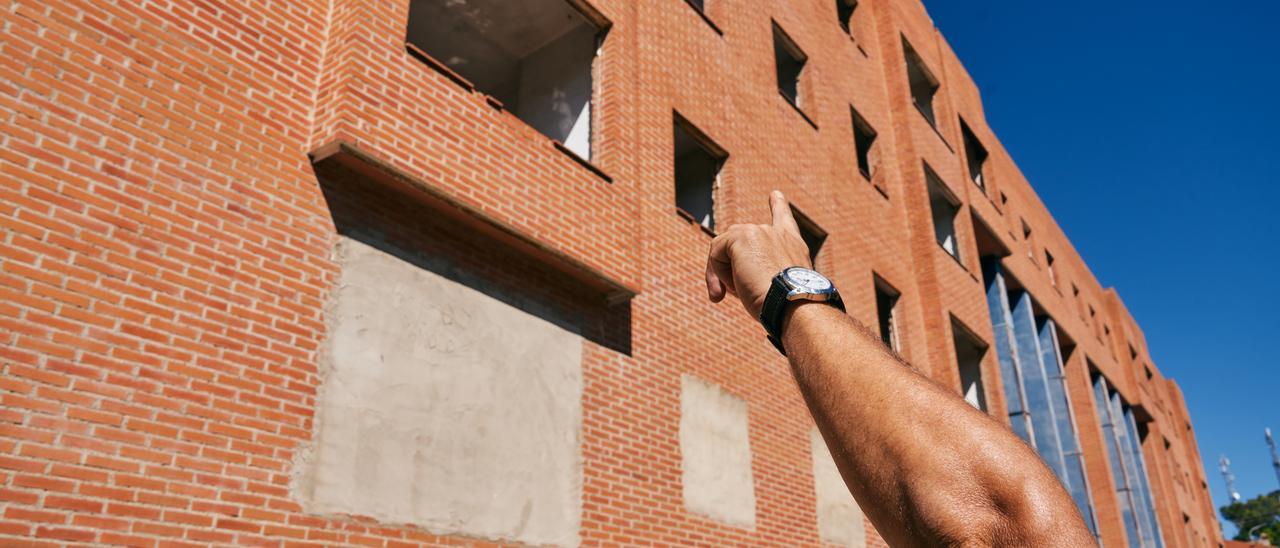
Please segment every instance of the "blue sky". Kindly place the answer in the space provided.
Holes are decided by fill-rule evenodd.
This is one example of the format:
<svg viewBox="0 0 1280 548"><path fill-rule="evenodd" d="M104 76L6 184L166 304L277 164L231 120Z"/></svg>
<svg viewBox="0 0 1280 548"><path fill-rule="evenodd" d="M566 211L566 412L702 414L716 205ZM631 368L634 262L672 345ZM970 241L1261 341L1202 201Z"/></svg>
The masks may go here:
<svg viewBox="0 0 1280 548"><path fill-rule="evenodd" d="M1024 0L924 0L933 18L982 90L988 121L1101 282L1115 287L1144 330L1157 366L1180 383L1190 407L1215 505L1226 501L1225 488L1215 465L1220 454L1231 457L1238 488L1245 498L1279 488L1261 433L1265 425L1280 431L1280 356L1277 352L1280 306L1280 177L1280 41L1274 27L1280 20L1280 3L1266 0L1028 2Z"/></svg>

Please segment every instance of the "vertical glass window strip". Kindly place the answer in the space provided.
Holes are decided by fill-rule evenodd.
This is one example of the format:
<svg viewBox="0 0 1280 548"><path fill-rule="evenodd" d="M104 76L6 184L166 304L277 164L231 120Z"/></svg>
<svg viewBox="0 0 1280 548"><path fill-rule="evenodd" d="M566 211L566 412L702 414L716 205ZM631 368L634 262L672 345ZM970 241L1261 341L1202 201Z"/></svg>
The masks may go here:
<svg viewBox="0 0 1280 548"><path fill-rule="evenodd" d="M1059 478L1066 478L1065 467L1060 449L1060 443L1053 410L1050 404L1048 383L1042 361L1039 339L1034 326L1033 301L1027 292L1019 290L1009 298L1013 305L1012 314L1016 353L1021 366L1023 389L1026 398L1025 405L1032 411L1033 445Z"/></svg>
<svg viewBox="0 0 1280 548"><path fill-rule="evenodd" d="M1125 501L1122 506L1127 533L1131 546L1142 546L1140 528L1136 514L1136 505L1133 489L1132 469L1129 467L1126 449L1128 442L1126 430L1123 425L1123 403L1119 393L1110 390L1107 394L1108 410L1115 442L1116 461L1113 465L1113 475L1117 466L1120 474L1115 477L1118 493Z"/></svg>
<svg viewBox="0 0 1280 548"><path fill-rule="evenodd" d="M1051 408L1056 419L1064 465L1065 474L1063 481L1091 531L1097 536L1096 519L1092 503L1091 492L1084 469L1083 455L1080 449L1075 421L1072 413L1069 396L1066 390L1066 381L1056 324L1051 318L1042 318L1038 321L1043 360L1046 370Z"/></svg>
<svg viewBox="0 0 1280 548"><path fill-rule="evenodd" d="M1113 479L1116 486L1117 497L1126 529L1127 539L1130 546L1149 548L1164 548L1159 526L1156 518L1144 461L1141 452L1141 445L1132 410L1119 394L1111 388L1104 377L1095 373L1094 380L1095 403L1102 427Z"/></svg>
<svg viewBox="0 0 1280 548"><path fill-rule="evenodd" d="M1136 506L1143 537L1144 545L1159 548L1164 548L1156 516L1147 473L1141 447L1141 438L1132 409L1125 405L1125 423L1130 443L1128 459L1134 471L1131 477L1137 479L1134 493Z"/></svg>
<svg viewBox="0 0 1280 548"><path fill-rule="evenodd" d="M1024 402L1026 398L1022 388L1020 369L1014 349L1014 336L1006 282L998 259L994 257L985 257L982 262L987 295L989 314L992 319L994 338L1001 375L1002 386L1006 397L1008 414L1012 430L1023 439L1029 441L1031 437L1030 417Z"/></svg>

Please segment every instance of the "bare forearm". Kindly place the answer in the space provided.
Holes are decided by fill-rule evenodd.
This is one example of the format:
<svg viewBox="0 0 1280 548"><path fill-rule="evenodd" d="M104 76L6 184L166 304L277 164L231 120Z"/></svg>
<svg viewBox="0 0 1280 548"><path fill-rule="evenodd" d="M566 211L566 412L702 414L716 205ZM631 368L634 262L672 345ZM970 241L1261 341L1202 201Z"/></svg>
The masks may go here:
<svg viewBox="0 0 1280 548"><path fill-rule="evenodd" d="M782 333L796 380L849 488L875 525L895 545L941 545L1080 546L1094 543L1068 495L1035 453L1003 426L968 406L956 395L940 387L897 360L854 320L814 298L833 288L828 280L810 269L810 256L788 202L779 191L770 194L771 225L733 225L711 241L706 272L708 298L715 303L734 294L751 317L761 318L767 304L771 312L764 326L773 333ZM779 310L776 289L794 285L799 300ZM783 277L787 272L805 273L804 279ZM787 311L778 323L777 311Z"/></svg>
<svg viewBox="0 0 1280 548"><path fill-rule="evenodd" d="M784 329L784 342L798 384L850 490L878 529L895 545L1026 544L1086 545L1093 542L1068 495L1031 449L1004 427L898 360L856 321L823 304L794 305Z"/></svg>

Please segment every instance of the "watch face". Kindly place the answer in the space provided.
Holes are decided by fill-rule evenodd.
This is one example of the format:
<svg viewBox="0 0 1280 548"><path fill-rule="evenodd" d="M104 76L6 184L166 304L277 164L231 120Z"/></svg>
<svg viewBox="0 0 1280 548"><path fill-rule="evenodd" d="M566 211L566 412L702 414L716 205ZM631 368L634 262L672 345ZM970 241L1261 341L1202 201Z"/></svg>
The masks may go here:
<svg viewBox="0 0 1280 548"><path fill-rule="evenodd" d="M793 267L785 271L784 275L789 281L800 289L810 292L818 292L825 291L832 288L831 282L823 275L815 271L798 267Z"/></svg>

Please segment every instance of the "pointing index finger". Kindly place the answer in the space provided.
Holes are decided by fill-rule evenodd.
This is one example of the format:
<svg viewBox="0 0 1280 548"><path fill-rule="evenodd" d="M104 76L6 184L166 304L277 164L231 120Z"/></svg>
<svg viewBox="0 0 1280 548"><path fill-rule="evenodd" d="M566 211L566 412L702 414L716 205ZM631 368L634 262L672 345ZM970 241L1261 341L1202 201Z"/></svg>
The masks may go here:
<svg viewBox="0 0 1280 548"><path fill-rule="evenodd" d="M772 223L774 227L782 228L791 232L796 235L800 234L799 228L793 216L789 203L781 191L774 190L770 196L770 205L772 213Z"/></svg>

